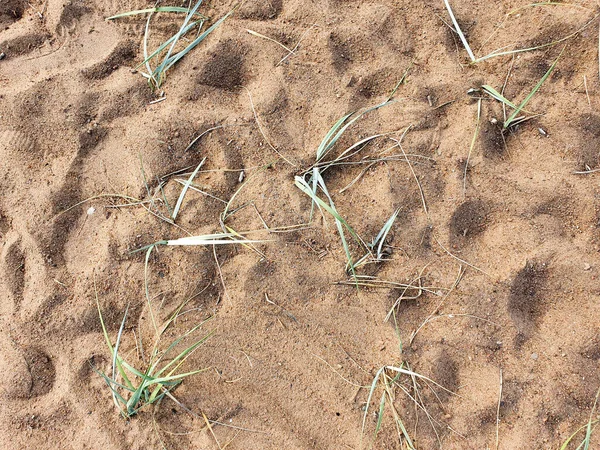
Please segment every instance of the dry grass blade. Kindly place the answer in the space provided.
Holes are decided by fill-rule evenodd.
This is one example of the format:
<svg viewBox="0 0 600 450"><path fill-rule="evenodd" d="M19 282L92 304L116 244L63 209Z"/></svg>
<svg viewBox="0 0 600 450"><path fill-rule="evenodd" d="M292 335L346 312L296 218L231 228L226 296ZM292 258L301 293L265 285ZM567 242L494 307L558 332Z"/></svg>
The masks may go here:
<svg viewBox="0 0 600 450"><path fill-rule="evenodd" d="M280 42L274 39L262 34L252 30L248 29L246 29L247 32L252 35L269 41L274 43L280 46L284 49L290 53L294 53L294 51L286 46Z"/></svg>
<svg viewBox="0 0 600 450"><path fill-rule="evenodd" d="M600 15L600 14L595 16L589 21L580 28L574 32L557 40L552 41L547 43L532 47L523 48L512 50L503 51L506 47L495 50L487 55L477 59L473 63L478 63L496 57L504 56L509 55L514 55L520 53L532 51L539 50L562 43L576 36L586 29L589 25L595 22Z"/></svg>
<svg viewBox="0 0 600 450"><path fill-rule="evenodd" d="M481 110L482 99L478 99L476 125L469 149L468 155L466 160L463 175L463 196L467 195L466 194L467 174L469 166L471 155L476 143L480 128Z"/></svg>
<svg viewBox="0 0 600 450"><path fill-rule="evenodd" d="M403 363L399 366L386 365L380 368L376 373L371 385L367 399L365 409L363 416L362 427L361 442L366 428L366 421L375 390L380 382L383 382L384 395L387 394L395 421L399 434L408 443L410 450L416 448L402 421L393 406L394 397L391 391L391 385L399 385L397 380L403 375L410 377L416 383L417 379L434 385L453 395L457 395L454 392L450 391L434 381L427 377L405 368ZM383 398L379 403L379 413L383 413L385 401ZM386 371L395 372L396 376L393 378L387 375ZM420 408L424 409L422 403L411 397ZM375 429L378 433L381 424L379 419ZM427 411L426 414L430 417Z"/></svg>
<svg viewBox="0 0 600 450"><path fill-rule="evenodd" d="M456 31L472 62L476 62L476 59L458 23L449 4L448 0L444 0L445 5Z"/></svg>
<svg viewBox="0 0 600 450"><path fill-rule="evenodd" d="M172 214L172 220L175 221L178 213L180 209L184 198L188 190L191 185L193 180L202 166L206 160L206 157L202 159L202 160L184 185L181 192Z"/></svg>
<svg viewBox="0 0 600 450"><path fill-rule="evenodd" d="M320 162L332 149L341 137L350 126L366 114L388 105L392 103L392 100L387 100L382 103L359 112L355 111L349 113L340 118L328 132L318 147L316 154L316 163Z"/></svg>
<svg viewBox="0 0 600 450"><path fill-rule="evenodd" d="M446 293L434 309L427 317L417 329L412 332L410 338L409 342L411 345L416 336L423 327L437 314L438 314L440 309L449 296L453 292L460 282L465 272L462 266L459 266L459 271L456 279L452 286Z"/></svg>
<svg viewBox="0 0 600 450"><path fill-rule="evenodd" d="M265 133L259 120L257 112L255 108L252 96L250 90L244 86L244 88L247 92L249 97L251 107L255 120L260 132L268 146L282 159L287 163L296 168L296 165L277 150L271 143L267 137Z"/></svg>
<svg viewBox="0 0 600 450"><path fill-rule="evenodd" d="M243 237L243 234L233 233L216 233L218 234L193 236L185 237L173 240L167 240L158 242L157 244L163 244L169 246L199 246L216 245L239 244L262 243L269 241L263 240L250 240Z"/></svg>
<svg viewBox="0 0 600 450"><path fill-rule="evenodd" d="M157 7L138 10L131 11L111 16L106 19L107 21L122 18L143 14L149 14L163 12L188 13L190 8L169 6L167 7ZM195 11L195 15L199 16L201 19L205 20L209 19L207 17Z"/></svg>
<svg viewBox="0 0 600 450"><path fill-rule="evenodd" d="M239 208L232 210L231 208L235 199L244 188L259 174L273 165L270 163L263 166L260 166L258 171L252 174L252 176L248 177L244 182L233 194L230 198L220 216L220 221L223 228L225 231L225 227L224 225L228 218L238 210Z"/></svg>

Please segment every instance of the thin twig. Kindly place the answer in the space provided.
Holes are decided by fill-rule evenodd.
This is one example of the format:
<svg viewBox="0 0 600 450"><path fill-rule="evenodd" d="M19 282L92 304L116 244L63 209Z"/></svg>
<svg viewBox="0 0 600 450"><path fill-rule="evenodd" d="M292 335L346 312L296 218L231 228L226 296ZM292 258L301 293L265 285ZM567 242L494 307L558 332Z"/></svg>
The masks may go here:
<svg viewBox="0 0 600 450"><path fill-rule="evenodd" d="M207 426L219 449L220 450L222 450L222 448L216 436L208 419L204 413L205 412L202 412L202 416Z"/></svg>
<svg viewBox="0 0 600 450"><path fill-rule="evenodd" d="M454 255L448 250L444 247L434 234L433 236L438 245L450 256L455 259L472 268L490 277L491 277L491 275L483 270Z"/></svg>
<svg viewBox="0 0 600 450"><path fill-rule="evenodd" d="M422 203L424 211L429 221L430 219L428 209L426 203L424 194L419 180L402 146L400 140L397 140L398 146L402 152L403 156L409 167L417 184L419 190ZM396 140L393 137L392 140ZM408 127L411 128L411 126Z"/></svg>
<svg viewBox="0 0 600 450"><path fill-rule="evenodd" d="M280 46L288 52L290 53L294 53L294 51L275 39L257 32L249 29L246 29L247 32L252 35L272 42L279 45Z"/></svg>
<svg viewBox="0 0 600 450"><path fill-rule="evenodd" d="M476 143L479 132L480 127L481 109L482 100L480 97L478 101L477 113L476 126L474 134L471 143L468 154L465 164L463 178L463 197L465 197L466 193L467 173L471 156L472 151Z"/></svg>
<svg viewBox="0 0 600 450"><path fill-rule="evenodd" d="M277 150L271 143L266 136L259 120L257 112L255 108L250 90L244 86L244 88L247 92L249 97L251 108L256 122L260 132L268 146L281 158L286 162L294 167L297 167L297 165L290 161Z"/></svg>
<svg viewBox="0 0 600 450"><path fill-rule="evenodd" d="M503 377L502 368L500 368L499 375L500 385L498 402L497 406L496 427L496 450L498 450L499 446L499 433L500 413L500 409L502 396L503 386Z"/></svg>
<svg viewBox="0 0 600 450"><path fill-rule="evenodd" d="M276 64L276 67L280 65L288 58L295 53L299 46L301 42L304 38L307 33L314 27L316 26L316 24L312 24L301 36L300 38L292 50L283 58Z"/></svg>
<svg viewBox="0 0 600 450"><path fill-rule="evenodd" d="M436 306L423 322L411 335L409 342L411 344L419 331L428 323L435 314L437 314L444 303L449 296L458 285L460 282L465 272L462 266L459 266L459 271L456 279L452 286L445 295Z"/></svg>
<svg viewBox="0 0 600 450"><path fill-rule="evenodd" d="M586 75L583 75L584 84L587 100L589 106L591 107L591 103L588 88L587 83L587 79Z"/></svg>
<svg viewBox="0 0 600 450"><path fill-rule="evenodd" d="M231 303L231 297L230 297L226 288L222 272L221 267L218 260L216 252L216 245L213 245L213 254L218 271L225 295Z"/></svg>

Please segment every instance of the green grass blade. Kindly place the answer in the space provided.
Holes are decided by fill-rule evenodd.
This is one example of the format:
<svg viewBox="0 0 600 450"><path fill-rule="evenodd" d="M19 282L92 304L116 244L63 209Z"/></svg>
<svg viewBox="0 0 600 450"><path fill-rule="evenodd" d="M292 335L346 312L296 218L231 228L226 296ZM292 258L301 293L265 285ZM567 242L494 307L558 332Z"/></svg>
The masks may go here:
<svg viewBox="0 0 600 450"><path fill-rule="evenodd" d="M362 241L353 229L339 213L315 194L313 192L311 188L307 183L302 177L296 176L295 179L295 185L303 192L307 195L312 198L324 209L336 219L340 221L344 226L356 240L360 244Z"/></svg>
<svg viewBox="0 0 600 450"><path fill-rule="evenodd" d="M132 373L136 376L140 378L145 379L147 376L125 361L123 359L121 363L123 367Z"/></svg>
<svg viewBox="0 0 600 450"><path fill-rule="evenodd" d="M188 45L185 49L181 51L169 58L165 59L166 64L163 71L165 72L171 68L178 61L186 55L192 50L220 25L231 15L234 13L235 9L233 9L226 14L209 27L207 30L202 33Z"/></svg>
<svg viewBox="0 0 600 450"><path fill-rule="evenodd" d="M126 413L121 405L125 405L128 403L112 385L111 382L113 382L107 375L100 371L94 369L104 380L111 392L113 399L113 401L119 410L120 414L124 417L126 417Z"/></svg>
<svg viewBox="0 0 600 450"><path fill-rule="evenodd" d="M151 304L151 300L149 292L149 285L148 281L149 277L148 274L149 260L151 253L156 245L153 244L148 247L146 253L145 257L144 270L144 280L145 294L153 327L158 336L158 329L152 308Z"/></svg>
<svg viewBox="0 0 600 450"><path fill-rule="evenodd" d="M514 103L507 99L500 93L492 87L488 85L484 85L483 84L482 89L492 97L497 100L509 106L514 109L515 109L519 108Z"/></svg>
<svg viewBox="0 0 600 450"><path fill-rule="evenodd" d="M380 401L380 405L378 414L378 418L375 429L374 434L373 440L375 440L376 439L379 432L380 431L383 420L384 411L385 407L385 399L386 393L385 390L382 394L381 400Z"/></svg>
<svg viewBox="0 0 600 450"><path fill-rule="evenodd" d="M92 367L92 371L93 370L104 378L109 382L109 384L125 390L130 392L134 392L135 389L131 388L113 380L101 371L94 367Z"/></svg>
<svg viewBox="0 0 600 450"><path fill-rule="evenodd" d="M155 50L150 54L148 55L146 50L143 57L146 59L139 64L134 68L137 69L143 65L149 64L147 63L163 51L166 47L172 43L176 36L174 35L164 42ZM204 22L203 20L199 20L191 23L186 27L183 33L185 35L192 29L199 24L201 28ZM145 37L145 47L147 44L147 40ZM147 65L148 70L150 73L152 72Z"/></svg>
<svg viewBox="0 0 600 450"><path fill-rule="evenodd" d="M164 77L165 67L177 43L183 34L183 31L187 26L189 22L193 16L200 6L203 0L198 0L198 1L191 10L188 11L182 25L178 31L174 36L174 38L171 44L163 61L154 71L153 75L157 77L159 85L161 84Z"/></svg>
<svg viewBox="0 0 600 450"><path fill-rule="evenodd" d="M159 7L143 9L126 12L111 16L106 19L107 21L122 18L143 14L151 14L160 12L189 13L189 8L181 7L169 6L164 7ZM195 15L199 16L202 20L207 20L207 17L201 14L196 12Z"/></svg>
<svg viewBox="0 0 600 450"><path fill-rule="evenodd" d="M118 351L127 316L129 307L129 304L128 304L125 311L118 333L113 353L112 366L112 379L116 381L116 371Z"/></svg>
<svg viewBox="0 0 600 450"><path fill-rule="evenodd" d="M150 86L156 85L156 81L152 75L152 70L150 64L150 59L148 56L148 49L149 29L150 23L153 15L154 14L150 13L147 18L145 27L143 43L144 64L148 73L143 75L148 78ZM143 171L143 162L142 164L142 173ZM141 160L141 154L140 156L140 162Z"/></svg>
<svg viewBox="0 0 600 450"><path fill-rule="evenodd" d="M511 116L505 121L504 126L505 129L509 127L511 123L515 120L518 115L523 109L535 94L541 87L546 80L550 75L556 66L564 50L564 47L559 55L544 75L538 82L534 88L527 96L523 101L515 110Z"/></svg>
<svg viewBox="0 0 600 450"><path fill-rule="evenodd" d="M401 85L406 83L408 75L414 63L414 59L405 71L400 79L397 83L394 88L391 92L386 101L388 102L392 100L394 97L397 91Z"/></svg>
<svg viewBox="0 0 600 450"><path fill-rule="evenodd" d="M317 183L318 185L327 197L330 203L328 204L319 197L302 177L296 176L295 181L296 186L316 203L334 217L336 224L348 262L348 267L355 277L355 266L344 232L344 226L357 242L362 245L362 241L353 229L337 211L324 182L318 173L318 171L312 171L318 176Z"/></svg>
<svg viewBox="0 0 600 450"><path fill-rule="evenodd" d="M148 402L149 403L151 404L163 397L165 393L158 395L162 389L166 386L170 387L169 391L173 389L180 384L181 384L182 381L177 381L173 383L162 383L157 385L149 397Z"/></svg>
<svg viewBox="0 0 600 450"><path fill-rule="evenodd" d="M398 215L401 209L397 209L386 222L374 240L372 244L372 248L375 248L377 245L377 258L381 260L383 245L390 231L392 226Z"/></svg>
<svg viewBox="0 0 600 450"><path fill-rule="evenodd" d="M366 425L366 421L369 409L370 404L379 379L385 368L386 367L381 367L377 372L373 380L366 403L365 410L363 417L362 426L362 433L364 435ZM362 441L362 434L361 438Z"/></svg>
<svg viewBox="0 0 600 450"><path fill-rule="evenodd" d="M142 383L136 390L126 403L127 413L130 417L136 413L136 407L140 401L144 393L144 390L146 386Z"/></svg>
<svg viewBox="0 0 600 450"><path fill-rule="evenodd" d="M202 159L202 160L191 175L183 187L173 212L172 219L174 222L183 202L183 200L193 180L202 166L206 160L206 157Z"/></svg>
<svg viewBox="0 0 600 450"><path fill-rule="evenodd" d="M162 83L166 72L175 64L200 43L211 33L225 20L235 11L235 8L221 18L195 39L183 50L171 56L172 51L178 40L183 35L183 31L187 25L189 20L189 16L187 17L178 34L176 35L166 56L162 63L155 70L155 74ZM195 6L198 7L201 1Z"/></svg>
<svg viewBox="0 0 600 450"><path fill-rule="evenodd" d="M346 120L352 116L356 112L352 112L347 114L338 120L328 132L321 142L317 150L316 156L316 160L319 161L325 154L328 151L329 147L328 143L332 138L335 133L336 133Z"/></svg>
<svg viewBox="0 0 600 450"><path fill-rule="evenodd" d="M158 377L164 373L168 368L175 364L183 358L184 358L205 342L214 334L214 330L208 334L204 337L193 344L184 350L171 361L162 368L161 370L157 372L156 376Z"/></svg>
<svg viewBox="0 0 600 450"><path fill-rule="evenodd" d="M147 373L153 373L158 365L162 359L164 357L175 347L184 339L192 333L201 327L207 321L204 321L189 330L181 336L173 341L157 360L153 363ZM212 334L212 332L208 335Z"/></svg>
<svg viewBox="0 0 600 450"><path fill-rule="evenodd" d="M113 347L107 331L103 317L101 312L97 290L95 278L94 276L94 288L97 307L100 321L105 341L110 352L112 358L116 353ZM127 384L132 388L132 385L126 374L122 368L120 362L120 358L117 357L117 366L120 374Z"/></svg>
<svg viewBox="0 0 600 450"><path fill-rule="evenodd" d="M387 100L382 103L359 112L355 111L346 115L336 123L328 133L317 151L317 157L316 162L318 163L333 147L349 127L363 116L368 113L388 105L394 102L393 100Z"/></svg>
<svg viewBox="0 0 600 450"><path fill-rule="evenodd" d="M378 138L386 135L391 133L382 133L373 135L360 140L349 147L345 150L337 157L333 160L325 162L318 164L319 167L322 167L321 172L323 172L332 166L334 166L344 160L350 158L359 152L370 142Z"/></svg>

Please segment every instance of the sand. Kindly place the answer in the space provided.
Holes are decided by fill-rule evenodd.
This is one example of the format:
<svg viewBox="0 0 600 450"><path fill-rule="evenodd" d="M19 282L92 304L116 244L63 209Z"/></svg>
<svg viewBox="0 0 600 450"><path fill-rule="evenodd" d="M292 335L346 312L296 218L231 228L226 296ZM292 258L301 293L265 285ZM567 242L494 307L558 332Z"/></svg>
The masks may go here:
<svg viewBox="0 0 600 450"><path fill-rule="evenodd" d="M508 12L529 2L452 0L453 10L477 57L504 46L531 47L581 31L559 45L468 65L468 55L449 26L443 1L250 0L170 71L162 88L154 93L134 67L142 60L143 16L107 23L106 16L153 4L140 0L2 0L0 8L0 154L0 440L6 449L218 449L357 449L371 445L383 389L377 388L362 426L370 384L380 367L402 365L446 388L404 376L393 390L394 406L418 449L556 449L589 418L599 385L600 343L600 218L599 173L574 174L598 168L600 142L598 32L597 3L524 8L503 21ZM226 225L238 231L263 230L252 235L269 241L254 246L160 247L150 257L148 287L158 320L165 320L182 301L196 294L165 338L165 343L212 316L194 336L213 334L186 362L182 370L209 369L186 380L173 392L182 406L167 398L128 420L120 417L105 383L95 370L110 371L111 362L98 317L95 291L113 343L128 304L129 308L120 352L141 365L153 334L144 289L144 254L130 252L159 240L221 231L220 215L236 191ZM349 128L333 154L370 135L391 132L366 146L353 160L385 151L410 127L401 144L408 157L375 163L347 190L365 166L350 165L331 168L324 177L339 212L368 243L397 208L399 213L386 242L387 261L362 267L358 273L397 283L419 283L432 289L398 303L395 320L384 320L403 289L344 286L346 257L332 217L316 213L309 226L264 232L309 223L310 199L294 186L294 177L312 165L318 145L334 123L347 112L383 102L409 68L392 104L368 114ZM500 102L467 90L488 84L520 103L567 45L554 71L525 109L539 115L502 135L498 123L504 118ZM183 179L205 158L194 183L213 197L189 189L174 226L157 216L176 203ZM403 448L388 401L374 448ZM165 14L153 21L151 47L176 29L180 17ZM234 3L207 1L200 11L212 18L222 17ZM298 49L281 64L287 52L282 46L247 32L247 28ZM116 194L146 201L137 205L121 197L100 197L78 204L100 194ZM477 127L478 96L482 98L479 133L470 153L470 145ZM359 245L350 243L355 258L360 256ZM191 147L192 139L215 126ZM589 448L600 448L597 436Z"/></svg>

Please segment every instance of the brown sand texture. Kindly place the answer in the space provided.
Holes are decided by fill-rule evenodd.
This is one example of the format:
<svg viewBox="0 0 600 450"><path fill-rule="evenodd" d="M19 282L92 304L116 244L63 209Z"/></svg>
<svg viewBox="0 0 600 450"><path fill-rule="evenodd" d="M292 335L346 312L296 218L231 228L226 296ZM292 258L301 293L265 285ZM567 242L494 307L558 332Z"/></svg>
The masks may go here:
<svg viewBox="0 0 600 450"><path fill-rule="evenodd" d="M112 14L155 6L147 0L0 0L0 387L0 447L7 449L558 449L574 432L599 418L594 405L600 382L600 158L599 3L581 0L532 6L530 1L451 0L452 11L476 59L498 50L537 48L471 63L443 0L289 0L205 1L198 10L213 22L238 6L234 13L167 72L163 85L153 91L135 67L144 60L145 15L107 21ZM160 339L161 350L198 324L203 325L177 345L178 351L212 333L182 364L178 373L207 369L186 378L166 396L127 419L121 417L101 372L111 375L113 359L102 332L97 302L113 345L121 332L119 355L143 371L156 335L151 321L165 323L185 300L185 305ZM349 252L356 263L395 211L397 216L376 255L356 269L353 283L334 215L316 205L294 182L314 166L317 149L338 118L385 102L397 86L392 102L352 122L321 162L332 161L357 142L365 141L321 174L338 214L360 239L343 227ZM195 246L158 246L150 252L134 251L154 242L231 231L262 242ZM152 49L177 32L185 15L159 12L151 19L148 46ZM481 90L486 84L517 105L549 74L518 116L526 119L502 128L513 109ZM204 158L174 221L169 218L187 180ZM586 437L583 429L566 448L575 449ZM593 433L588 449L600 449L600 437ZM189 6L177 0L160 6Z"/></svg>

